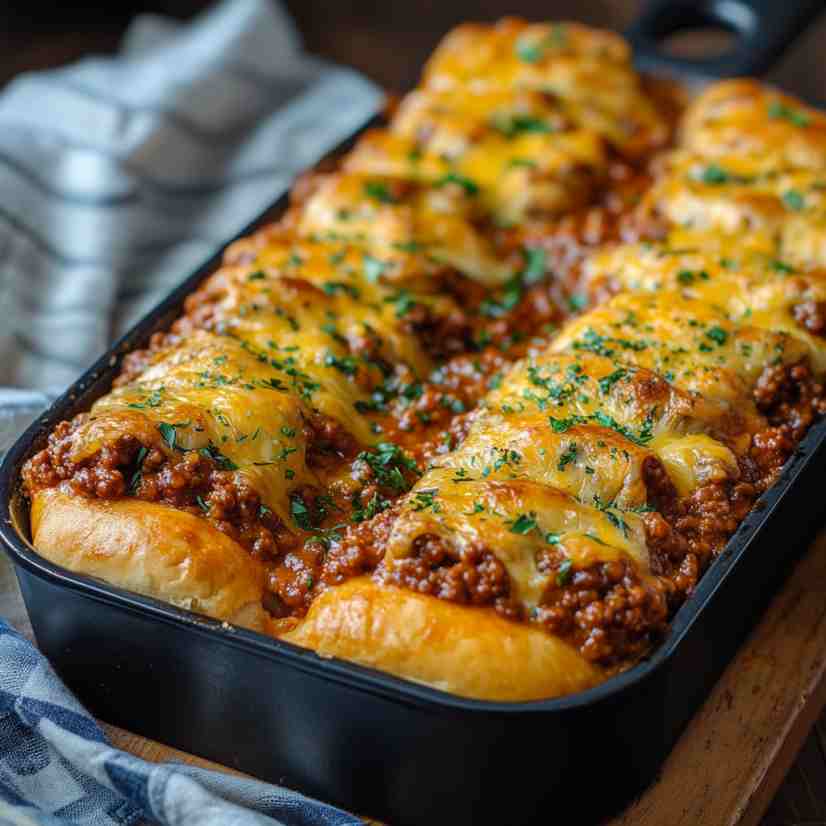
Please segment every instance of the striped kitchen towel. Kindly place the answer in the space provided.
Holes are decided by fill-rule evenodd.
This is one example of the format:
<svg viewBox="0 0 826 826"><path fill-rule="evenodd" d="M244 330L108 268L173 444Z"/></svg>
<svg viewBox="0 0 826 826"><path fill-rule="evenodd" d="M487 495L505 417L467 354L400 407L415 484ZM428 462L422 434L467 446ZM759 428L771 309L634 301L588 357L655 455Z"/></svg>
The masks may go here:
<svg viewBox="0 0 826 826"><path fill-rule="evenodd" d="M147 15L134 21L117 56L89 58L62 69L19 76L0 95L0 364L0 452L55 394L65 389L120 333L284 191L297 172L311 165L373 115L380 107L381 93L359 74L305 54L290 20L273 0L225 0L186 25Z"/></svg>
<svg viewBox="0 0 826 826"><path fill-rule="evenodd" d="M295 174L317 160L376 113L382 100L378 90L358 74L304 54L291 23L274 0L225 0L187 25L147 16L133 23L117 56L87 59L63 69L19 76L0 95L0 455L30 420L100 355L108 343L285 191ZM351 815L276 786L185 766L151 764L114 749L33 646L0 620L0 826L108 826L148 822L172 826L255 826L269 824L349 826L360 822Z"/></svg>
<svg viewBox="0 0 826 826"><path fill-rule="evenodd" d="M0 619L0 826L128 826L151 823L171 826L360 826L360 819L291 791L253 780L179 764L152 764L111 747L96 722L67 690L45 660L33 646Z"/></svg>

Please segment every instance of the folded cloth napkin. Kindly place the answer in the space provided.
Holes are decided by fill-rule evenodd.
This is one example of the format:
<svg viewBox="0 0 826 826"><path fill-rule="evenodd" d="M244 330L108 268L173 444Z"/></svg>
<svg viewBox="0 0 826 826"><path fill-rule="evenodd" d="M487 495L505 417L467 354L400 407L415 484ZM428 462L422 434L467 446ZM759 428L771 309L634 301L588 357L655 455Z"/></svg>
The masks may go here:
<svg viewBox="0 0 826 826"><path fill-rule="evenodd" d="M173 826L358 826L362 821L339 810L284 789L256 781L179 764L152 764L109 746L100 727L60 681L43 656L31 644L0 619L0 826L109 826L154 823Z"/></svg>
<svg viewBox="0 0 826 826"><path fill-rule="evenodd" d="M290 21L273 0L226 0L186 25L151 16L136 19L116 57L87 59L67 68L17 77L0 95L0 258L0 455L28 422L104 351L108 343L285 191L295 174L313 163L370 118L380 107L381 93L360 75L304 54ZM356 824L356 818L278 787L184 766L149 764L115 749L34 648L0 620L0 823L98 826L147 822L175 825Z"/></svg>
<svg viewBox="0 0 826 826"><path fill-rule="evenodd" d="M65 389L128 326L283 192L297 172L308 167L370 118L380 107L381 93L359 74L304 54L290 20L273 0L226 0L186 25L149 15L135 20L115 58L88 58L66 68L19 76L0 94L0 276L0 450L54 396Z"/></svg>

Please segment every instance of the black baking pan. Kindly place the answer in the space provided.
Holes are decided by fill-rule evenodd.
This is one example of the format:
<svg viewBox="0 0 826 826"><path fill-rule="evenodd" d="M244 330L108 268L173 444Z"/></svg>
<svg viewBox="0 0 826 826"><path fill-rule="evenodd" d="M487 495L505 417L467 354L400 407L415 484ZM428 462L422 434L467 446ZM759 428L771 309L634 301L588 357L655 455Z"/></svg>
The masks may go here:
<svg viewBox="0 0 826 826"><path fill-rule="evenodd" d="M139 323L43 414L8 452L0 472L0 535L14 565L38 643L65 681L98 717L121 727L392 824L591 823L617 809L645 787L821 519L814 493L826 484L826 421L817 422L788 463L776 485L760 500L674 620L665 640L645 662L596 688L556 700L509 704L467 700L342 661L322 659L311 651L223 624L60 568L40 557L29 544L26 506L19 489L20 466L45 442L47 432L107 391L124 353L144 345L153 332L166 328L179 313L184 299L221 261L217 254ZM692 80L700 76L760 73L821 7L821 3L725 1L709 3L654 3L629 34L644 64ZM732 54L710 62L672 62L656 52L656 41L675 29L712 24L731 29L741 41ZM267 213L271 216L286 205L283 197Z"/></svg>

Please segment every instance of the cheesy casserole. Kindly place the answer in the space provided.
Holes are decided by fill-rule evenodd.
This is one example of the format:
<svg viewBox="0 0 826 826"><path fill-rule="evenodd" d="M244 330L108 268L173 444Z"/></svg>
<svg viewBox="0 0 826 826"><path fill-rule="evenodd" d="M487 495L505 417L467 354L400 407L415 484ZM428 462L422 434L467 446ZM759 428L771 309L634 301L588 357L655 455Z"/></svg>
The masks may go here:
<svg viewBox="0 0 826 826"><path fill-rule="evenodd" d="M113 389L83 414L58 426L23 471L35 545L42 555L64 566L185 608L461 695L513 701L559 696L597 684L640 660L662 636L670 619L826 405L826 118L798 101L749 79L717 83L688 104L679 89L635 73L627 46L619 36L573 24L529 24L508 18L495 25L463 25L448 35L430 59L417 88L390 108L385 126L367 131L345 157L299 180L283 218L226 249L223 265L186 301L182 316L144 350L128 355Z"/></svg>

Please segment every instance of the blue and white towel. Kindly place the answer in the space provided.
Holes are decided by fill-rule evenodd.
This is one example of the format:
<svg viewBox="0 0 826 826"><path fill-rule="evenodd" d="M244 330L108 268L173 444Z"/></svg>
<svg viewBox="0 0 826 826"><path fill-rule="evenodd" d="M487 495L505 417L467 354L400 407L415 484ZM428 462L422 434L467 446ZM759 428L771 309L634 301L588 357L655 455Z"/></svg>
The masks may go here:
<svg viewBox="0 0 826 826"><path fill-rule="evenodd" d="M0 449L6 449L19 430L99 356L111 341L285 190L297 172L312 164L377 112L382 98L375 86L353 71L305 54L290 20L273 0L226 0L187 25L149 16L136 19L115 58L90 58L62 69L19 76L0 95Z"/></svg>
<svg viewBox="0 0 826 826"><path fill-rule="evenodd" d="M377 89L357 74L304 54L292 24L273 0L225 0L187 26L157 17L140 17L128 31L122 50L113 58L92 58L60 70L19 76L0 96L0 454L45 405L96 359L113 339L283 192L297 172L311 165L375 114L382 100ZM150 764L112 748L94 721L63 686L40 654L0 619L0 824L109 826L147 822L183 826L258 826L262 824L357 824L358 819L284 789L185 766Z"/></svg>
<svg viewBox="0 0 826 826"><path fill-rule="evenodd" d="M111 747L96 722L68 691L35 648L0 619L0 826L129 826L146 823L177 826L360 826L360 819L291 791L253 780L179 764L153 764Z"/></svg>

